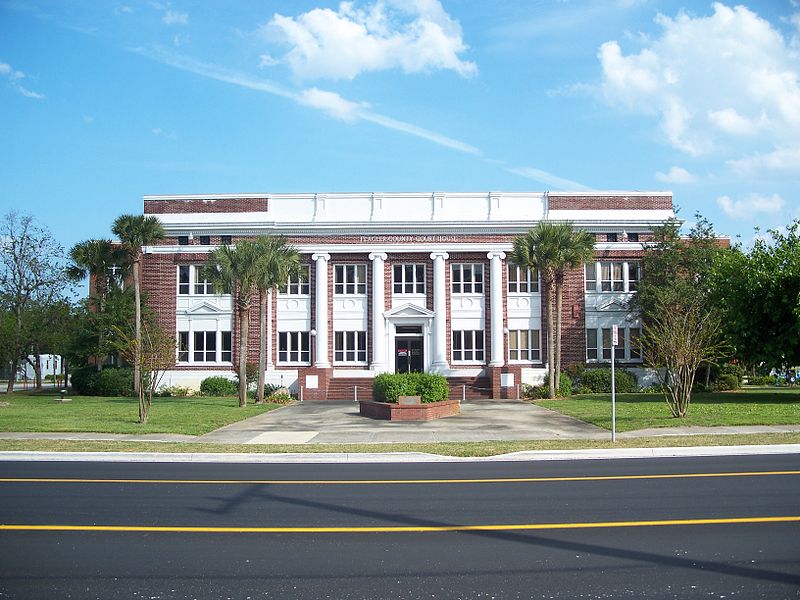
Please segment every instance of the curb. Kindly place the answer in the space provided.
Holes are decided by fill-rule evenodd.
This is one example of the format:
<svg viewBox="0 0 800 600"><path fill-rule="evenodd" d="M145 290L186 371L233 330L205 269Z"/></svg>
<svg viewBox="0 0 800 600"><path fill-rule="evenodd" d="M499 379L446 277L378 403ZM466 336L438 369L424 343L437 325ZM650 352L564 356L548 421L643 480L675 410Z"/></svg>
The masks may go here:
<svg viewBox="0 0 800 600"><path fill-rule="evenodd" d="M0 462L106 462L139 463L157 462L164 463L251 463L259 464L341 463L435 463L458 462L533 462L537 461L665 458L758 455L800 454L800 444L778 444L770 445L717 446L657 448L646 448L523 451L487 457L455 457L413 452L393 453L297 453L275 454L215 453L143 453L121 452L40 452L12 451L0 452Z"/></svg>

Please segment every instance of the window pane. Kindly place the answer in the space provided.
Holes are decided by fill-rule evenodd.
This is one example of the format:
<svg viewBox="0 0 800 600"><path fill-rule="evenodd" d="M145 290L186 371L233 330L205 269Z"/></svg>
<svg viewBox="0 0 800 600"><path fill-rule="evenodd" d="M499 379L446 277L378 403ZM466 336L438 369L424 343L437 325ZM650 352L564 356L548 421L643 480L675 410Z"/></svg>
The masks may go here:
<svg viewBox="0 0 800 600"><path fill-rule="evenodd" d="M193 360L196 362L203 362L204 358L204 332L195 332L193 338L194 336L194 345Z"/></svg>
<svg viewBox="0 0 800 600"><path fill-rule="evenodd" d="M595 263L586 263L585 266L585 291L596 291L596 276Z"/></svg>
<svg viewBox="0 0 800 600"><path fill-rule="evenodd" d="M222 353L221 360L224 362L232 362L232 336L230 331L222 331Z"/></svg>
<svg viewBox="0 0 800 600"><path fill-rule="evenodd" d="M178 332L178 362L189 362L189 332Z"/></svg>

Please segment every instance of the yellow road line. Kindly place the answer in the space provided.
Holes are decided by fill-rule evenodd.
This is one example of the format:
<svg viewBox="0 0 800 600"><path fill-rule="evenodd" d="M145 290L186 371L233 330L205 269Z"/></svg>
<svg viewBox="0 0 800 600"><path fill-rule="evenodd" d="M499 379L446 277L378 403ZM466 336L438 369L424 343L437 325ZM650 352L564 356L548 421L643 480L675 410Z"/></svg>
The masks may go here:
<svg viewBox="0 0 800 600"><path fill-rule="evenodd" d="M181 484L224 485L377 485L414 484L467 484L490 483L522 483L645 480L696 478L773 476L793 476L800 475L800 470L772 471L705 473L593 476L508 478L458 479L396 479L374 480L257 480L237 479L225 480L203 479L124 479L60 478L0 478L0 483L104 483L127 484Z"/></svg>
<svg viewBox="0 0 800 600"><path fill-rule="evenodd" d="M436 526L374 526L352 527L217 527L195 526L122 526L100 525L0 525L0 532L7 531L83 532L210 533L408 533L494 531L515 531L577 529L646 527L661 526L774 523L800 522L800 516L778 516L774 517L758 517L624 521L569 523L546 523Z"/></svg>

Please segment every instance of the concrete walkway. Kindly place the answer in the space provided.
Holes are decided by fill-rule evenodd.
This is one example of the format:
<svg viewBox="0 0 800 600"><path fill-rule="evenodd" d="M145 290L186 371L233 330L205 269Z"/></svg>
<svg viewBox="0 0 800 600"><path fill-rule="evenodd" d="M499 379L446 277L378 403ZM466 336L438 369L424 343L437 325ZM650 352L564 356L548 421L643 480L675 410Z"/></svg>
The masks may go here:
<svg viewBox="0 0 800 600"><path fill-rule="evenodd" d="M429 442L468 442L473 441L575 439L601 440L610 438L610 432L579 420L526 402L506 401L487 401L463 403L460 415L427 422L392 422L363 418L358 413L358 404L353 402L306 402L283 407L221 428L201 436L169 434L47 433L0 433L0 439L34 439L216 443L225 444L283 444ZM658 428L619 433L619 439L684 435L800 432L800 424L783 426L693 427Z"/></svg>

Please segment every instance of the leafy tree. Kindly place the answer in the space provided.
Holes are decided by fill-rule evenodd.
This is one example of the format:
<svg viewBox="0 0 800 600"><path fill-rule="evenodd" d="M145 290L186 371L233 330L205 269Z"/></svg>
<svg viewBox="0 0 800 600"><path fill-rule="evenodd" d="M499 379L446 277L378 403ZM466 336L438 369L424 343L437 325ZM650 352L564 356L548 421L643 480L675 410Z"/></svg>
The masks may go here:
<svg viewBox="0 0 800 600"><path fill-rule="evenodd" d="M277 289L280 285L285 285L290 275L296 276L299 271L299 252L282 237L259 236L255 241L259 258L256 277L256 284L259 294L259 341L258 380L256 394L256 403L264 403L264 392L266 361L267 320L269 291ZM271 332L271 318L269 322Z"/></svg>
<svg viewBox="0 0 800 600"><path fill-rule="evenodd" d="M746 364L753 365L763 364L769 367L788 367L800 364L800 221L796 220L783 230L768 230L769 238L757 237L752 248L746 251L740 246L718 256L711 282L714 298L724 317L726 335L730 341L735 356Z"/></svg>
<svg viewBox="0 0 800 600"><path fill-rule="evenodd" d="M37 313L61 299L67 285L64 269L60 261L64 254L63 249L48 230L35 224L32 217L10 212L0 223L0 301L10 320L8 334L2 342L3 352L11 363L7 391L12 393L19 365L31 352L33 341L30 336L37 330L36 323Z"/></svg>
<svg viewBox="0 0 800 600"><path fill-rule="evenodd" d="M572 223L556 223L542 222L525 234L516 237L513 242L513 249L509 259L517 266L539 271L547 299L548 325L547 341L548 353L548 375L549 397L554 398L556 394L555 373L560 373L561 359L562 302L564 277L567 270L583 264L594 256L594 237L588 232L574 230Z"/></svg>
<svg viewBox="0 0 800 600"><path fill-rule="evenodd" d="M655 369L664 390L666 401L674 417L685 417L690 404L692 387L698 367L710 364L725 355L719 314L712 300L711 279L718 254L722 252L712 226L706 219L697 214L697 223L688 238L680 237L678 221L672 220L656 230L654 244L647 247L641 263L642 271L637 294L632 298L631 307L640 312L644 326L641 340L643 357L647 365Z"/></svg>
<svg viewBox="0 0 800 600"><path fill-rule="evenodd" d="M143 252L143 246L151 245L164 238L165 234L163 227L157 218L153 216L135 215L122 215L115 220L112 229L113 233L118 236L132 269L134 285L135 305L135 329L137 342L136 349L142 349L141 333L142 323L141 280L141 263ZM141 360L134 356L134 385L138 386L141 380Z"/></svg>
<svg viewBox="0 0 800 600"><path fill-rule="evenodd" d="M110 290L119 289L122 283L123 274L128 270L125 265L127 258L125 251L108 240L88 240L77 244L70 250L71 263L67 268L67 276L74 282L80 282L89 276L91 288L90 293L90 306L100 317L104 316L108 294ZM103 349L105 338L105 328L100 327L99 332L98 348ZM104 354L97 354L97 371L102 368ZM121 267L118 271L112 267Z"/></svg>
<svg viewBox="0 0 800 600"><path fill-rule="evenodd" d="M206 279L212 283L216 292L233 295L236 325L239 334L238 370L239 378L239 406L244 407L247 402L247 352L249 333L249 314L253 299L258 287L259 275L259 247L254 241L247 240L238 242L235 246L221 246L210 253L208 262L203 271Z"/></svg>

